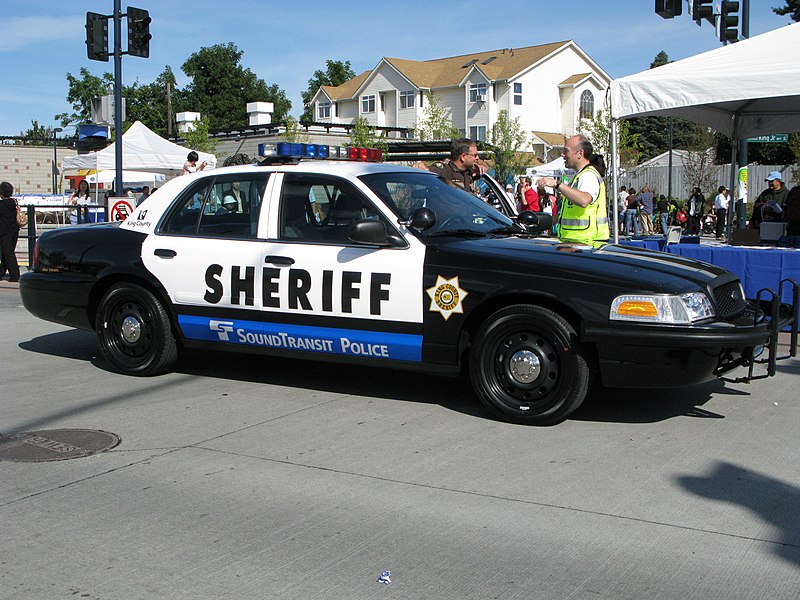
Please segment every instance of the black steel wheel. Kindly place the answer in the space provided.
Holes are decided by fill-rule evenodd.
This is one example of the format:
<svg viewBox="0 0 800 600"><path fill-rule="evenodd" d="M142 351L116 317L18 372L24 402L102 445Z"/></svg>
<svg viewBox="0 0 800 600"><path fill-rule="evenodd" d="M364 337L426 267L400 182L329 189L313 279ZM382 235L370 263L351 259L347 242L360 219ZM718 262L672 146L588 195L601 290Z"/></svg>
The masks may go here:
<svg viewBox="0 0 800 600"><path fill-rule="evenodd" d="M500 310L489 317L478 330L470 351L470 378L475 393L492 414L504 421L535 425L552 425L562 421L581 405L588 391L590 370L574 329L563 317L548 309L533 305L513 305Z"/></svg>
<svg viewBox="0 0 800 600"><path fill-rule="evenodd" d="M149 290L137 284L131 283L118 283L111 287L102 298L98 308L95 328L103 357L119 372L130 375L145 376L155 375L169 370L177 360L178 351L168 315L161 303Z"/></svg>

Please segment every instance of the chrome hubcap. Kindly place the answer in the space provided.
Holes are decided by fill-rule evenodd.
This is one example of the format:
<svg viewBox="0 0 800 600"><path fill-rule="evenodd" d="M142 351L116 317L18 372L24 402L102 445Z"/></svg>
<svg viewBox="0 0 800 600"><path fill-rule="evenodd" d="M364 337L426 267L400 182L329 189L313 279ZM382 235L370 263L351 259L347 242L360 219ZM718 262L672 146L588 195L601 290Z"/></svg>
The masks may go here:
<svg viewBox="0 0 800 600"><path fill-rule="evenodd" d="M528 384L534 381L538 378L541 371L541 363L538 356L533 352L526 350L521 350L514 353L510 360L510 372L514 380L522 384Z"/></svg>
<svg viewBox="0 0 800 600"><path fill-rule="evenodd" d="M121 334L123 339L130 344L134 344L138 342L141 336L141 322L132 316L126 316L121 325Z"/></svg>

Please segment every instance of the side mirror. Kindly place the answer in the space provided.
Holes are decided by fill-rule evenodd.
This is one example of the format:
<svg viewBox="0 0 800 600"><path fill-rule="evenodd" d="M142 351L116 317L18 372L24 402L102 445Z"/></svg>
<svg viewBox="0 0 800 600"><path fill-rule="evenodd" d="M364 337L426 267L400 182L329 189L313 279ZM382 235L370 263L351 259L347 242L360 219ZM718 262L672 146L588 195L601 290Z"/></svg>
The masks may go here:
<svg viewBox="0 0 800 600"><path fill-rule="evenodd" d="M526 227L530 231L537 232L541 232L551 228L552 226L552 216L546 213L536 212L526 210L518 214L517 222Z"/></svg>
<svg viewBox="0 0 800 600"><path fill-rule="evenodd" d="M436 213L430 209L425 207L421 207L414 211L408 223L408 225L420 231L428 229L434 226L436 222Z"/></svg>
<svg viewBox="0 0 800 600"><path fill-rule="evenodd" d="M353 223L348 230L348 238L352 241L361 244L385 247L392 247L402 245L402 240L398 240L396 236L389 236L384 222L377 220L361 220Z"/></svg>

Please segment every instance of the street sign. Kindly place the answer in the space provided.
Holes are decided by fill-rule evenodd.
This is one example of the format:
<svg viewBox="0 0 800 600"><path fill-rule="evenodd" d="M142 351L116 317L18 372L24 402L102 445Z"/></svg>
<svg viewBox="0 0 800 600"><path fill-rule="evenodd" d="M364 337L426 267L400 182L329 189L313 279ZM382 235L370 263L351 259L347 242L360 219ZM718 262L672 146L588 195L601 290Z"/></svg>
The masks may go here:
<svg viewBox="0 0 800 600"><path fill-rule="evenodd" d="M788 134L770 134L772 135L767 135L750 138L746 139L748 143L779 143L788 141Z"/></svg>
<svg viewBox="0 0 800 600"><path fill-rule="evenodd" d="M110 221L124 221L133 213L135 201L131 198L127 197L114 197L109 199L110 205Z"/></svg>

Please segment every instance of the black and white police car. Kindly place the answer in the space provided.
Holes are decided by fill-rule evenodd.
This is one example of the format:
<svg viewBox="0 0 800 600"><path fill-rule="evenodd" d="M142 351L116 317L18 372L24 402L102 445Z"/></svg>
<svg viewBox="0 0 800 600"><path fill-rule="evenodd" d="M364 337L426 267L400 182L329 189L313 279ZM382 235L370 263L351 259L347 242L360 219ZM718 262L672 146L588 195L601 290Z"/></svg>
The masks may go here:
<svg viewBox="0 0 800 600"><path fill-rule="evenodd" d="M536 229L549 226L549 217L527 213L511 218L466 192L450 187L435 174L414 168L372 162L379 150L280 144L278 157L258 165L229 167L171 179L121 223L83 225L45 232L37 242L32 270L22 276L20 291L25 308L40 318L96 332L103 357L120 373L147 376L169 371L184 348L219 349L413 369L469 377L476 395L498 419L541 426L562 421L584 401L592 375L610 387L668 387L700 383L742 365L751 367L766 346L772 374L779 328L793 326L796 341L796 306L747 302L737 276L714 266L665 254L609 244L598 249L535 236ZM336 155L338 160L298 160L297 154L307 158ZM489 178L497 197L506 198L503 191Z"/></svg>

